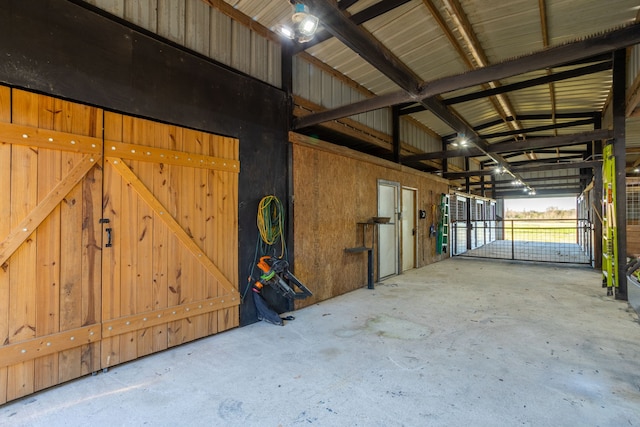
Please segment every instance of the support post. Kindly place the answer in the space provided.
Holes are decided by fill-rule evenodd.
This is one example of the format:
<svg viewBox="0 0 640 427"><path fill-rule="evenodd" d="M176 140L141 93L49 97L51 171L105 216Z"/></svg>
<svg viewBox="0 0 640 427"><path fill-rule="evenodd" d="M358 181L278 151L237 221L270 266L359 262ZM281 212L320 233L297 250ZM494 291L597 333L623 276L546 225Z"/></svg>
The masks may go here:
<svg viewBox="0 0 640 427"><path fill-rule="evenodd" d="M496 179L495 175L492 174L491 177L491 198L495 200L496 198Z"/></svg>
<svg viewBox="0 0 640 427"><path fill-rule="evenodd" d="M288 237L286 243L288 250L288 262L293 266L295 261L294 234L294 210L293 197L295 189L293 187L293 144L287 144L287 198L286 202L287 208L286 232ZM293 84L293 65L292 52L293 46L291 42L285 42L282 44L281 65L281 74L282 88L286 93L286 110L288 115L287 128L291 131L294 118L293 114L294 104L292 92ZM287 297L287 310L291 311L295 309L295 305L293 299Z"/></svg>
<svg viewBox="0 0 640 427"><path fill-rule="evenodd" d="M393 160L397 163L401 163L401 154L400 131L400 115L399 111L400 107L396 105L391 107L392 115L392 132L393 154Z"/></svg>
<svg viewBox="0 0 640 427"><path fill-rule="evenodd" d="M443 175L448 172L448 158L444 156L441 160L442 164L442 169ZM441 140L441 144L442 150L443 152L447 151L447 144L446 139L442 138Z"/></svg>
<svg viewBox="0 0 640 427"><path fill-rule="evenodd" d="M615 298L619 300L627 300L626 256L627 239L626 232L627 217L626 212L626 137L625 119L626 85L626 49L619 49L613 53L613 75L612 96L614 143L613 149L615 161L616 207L618 265L616 265L616 275L618 286Z"/></svg>

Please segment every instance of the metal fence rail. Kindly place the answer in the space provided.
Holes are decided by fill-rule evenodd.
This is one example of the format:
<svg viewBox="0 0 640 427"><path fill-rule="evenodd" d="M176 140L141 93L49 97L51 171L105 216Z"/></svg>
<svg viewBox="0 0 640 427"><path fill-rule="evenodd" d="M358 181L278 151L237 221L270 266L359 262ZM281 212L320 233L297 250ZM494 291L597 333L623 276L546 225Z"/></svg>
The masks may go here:
<svg viewBox="0 0 640 427"><path fill-rule="evenodd" d="M491 222L452 223L452 234L454 241L452 247L452 255L529 261L586 264L591 264L593 260L593 228L591 222L581 219L569 220L506 220ZM480 229L483 239L477 237Z"/></svg>

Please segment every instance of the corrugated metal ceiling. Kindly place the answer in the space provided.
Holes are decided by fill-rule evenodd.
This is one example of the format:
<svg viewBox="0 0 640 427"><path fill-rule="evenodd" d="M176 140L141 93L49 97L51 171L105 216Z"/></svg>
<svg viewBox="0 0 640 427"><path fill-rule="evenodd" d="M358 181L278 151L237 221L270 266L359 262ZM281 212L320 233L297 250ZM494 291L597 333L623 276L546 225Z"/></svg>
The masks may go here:
<svg viewBox="0 0 640 427"><path fill-rule="evenodd" d="M640 7L637 0L513 0L506 2L491 0L413 0L406 2L365 22L360 25L422 80L428 82L447 76L463 73L479 66L494 64L553 46L617 28L635 21ZM484 98L451 105L451 109L471 125L475 126L512 115L602 112L610 97L612 70L607 70L509 92L494 99ZM398 92L399 86L336 38L330 38L323 42L309 45L305 51L377 95ZM287 0L227 0L233 7L271 29L288 18L292 8ZM572 122L571 119L520 120L498 124L479 132L483 134ZM496 84L503 86L586 66L587 63L530 72L504 79ZM441 136L454 132L452 128L427 110L411 114L413 118ZM594 124L584 124L577 126L527 133L528 137L563 135L592 130ZM389 0L361 0L354 3L344 12L351 16L380 6ZM629 119L628 146L640 146L638 119ZM443 99L484 90L490 86L486 85L442 94ZM503 141L506 137L492 138L488 142ZM548 157L549 153L540 153L541 158ZM513 135L512 141L523 137Z"/></svg>

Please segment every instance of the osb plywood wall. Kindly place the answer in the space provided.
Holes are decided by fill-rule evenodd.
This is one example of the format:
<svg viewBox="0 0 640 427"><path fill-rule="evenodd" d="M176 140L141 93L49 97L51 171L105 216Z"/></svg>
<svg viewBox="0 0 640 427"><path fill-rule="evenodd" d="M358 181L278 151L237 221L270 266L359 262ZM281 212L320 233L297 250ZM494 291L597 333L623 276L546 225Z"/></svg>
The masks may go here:
<svg viewBox="0 0 640 427"><path fill-rule="evenodd" d="M429 227L434 221L433 214L440 202L440 194L448 192L448 184L446 180L351 150L292 133L289 138L293 148L293 211L295 256L294 261L294 274L314 292L313 297L297 302L296 309L366 286L367 280L367 253L346 253L344 249L362 245L362 231L357 227L357 222L365 222L377 215L377 192L378 180L398 182L401 186L417 189L416 210L426 210L427 219L416 219L418 231L417 265L420 267L443 259L448 254L436 255L436 238L429 236Z"/></svg>
<svg viewBox="0 0 640 427"><path fill-rule="evenodd" d="M640 256L640 225L627 225L627 256Z"/></svg>

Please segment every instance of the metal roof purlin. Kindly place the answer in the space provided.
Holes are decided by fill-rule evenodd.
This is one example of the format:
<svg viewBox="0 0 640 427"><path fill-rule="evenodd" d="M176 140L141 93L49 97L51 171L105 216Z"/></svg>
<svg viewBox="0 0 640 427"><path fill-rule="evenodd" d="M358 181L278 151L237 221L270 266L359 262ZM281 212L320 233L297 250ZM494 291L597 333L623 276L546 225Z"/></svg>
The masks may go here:
<svg viewBox="0 0 640 427"><path fill-rule="evenodd" d="M589 161L572 162L551 164L550 164L527 167L520 167L514 168L516 172L520 173L529 172L536 172L552 170L570 169L574 168L578 169L600 167L602 163L600 160L593 160ZM443 176L448 179L454 179L485 175L492 175L492 170L475 170L477 171L453 172L444 173Z"/></svg>
<svg viewBox="0 0 640 427"><path fill-rule="evenodd" d="M525 149L536 149L575 145L596 140L604 140L612 138L612 131L605 129L598 130L554 137L530 139L525 141L515 142L511 141L507 142L491 144L488 148L489 152L503 153L515 151L521 151ZM478 149L469 148L465 149L451 150L413 155L403 158L403 162L408 162L433 159L468 156L466 157L478 156L484 154Z"/></svg>
<svg viewBox="0 0 640 427"><path fill-rule="evenodd" d="M385 13L412 0L383 0L353 15L349 18L355 25L360 25ZM307 43L298 45L294 47L292 54L295 55L308 49L333 37L331 33L325 29L319 29L315 35L314 39ZM337 5L340 10L344 10L351 6L356 1L351 1L348 3L341 1Z"/></svg>
<svg viewBox="0 0 640 427"><path fill-rule="evenodd" d="M326 0L307 0L306 4L315 11L322 21L326 29L352 50L388 77L409 94L415 94L418 90L422 83L417 75L388 49L368 33L356 25L346 16L341 12L335 4ZM454 113L435 96L418 100L445 123L458 133L463 134L474 145L495 161L499 167L519 180L526 186L523 178L511 170L508 162L498 154L486 152L490 144L478 135L469 124Z"/></svg>
<svg viewBox="0 0 640 427"><path fill-rule="evenodd" d="M294 129L300 129L308 126L406 102L419 102L425 98L456 90L537 70L566 64L571 62L609 52L635 44L640 43L640 23L635 23L624 27L591 37L553 47L528 55L494 64L465 73L441 78L423 84L417 94L402 91L394 92L318 113L311 114L297 119L294 124Z"/></svg>

